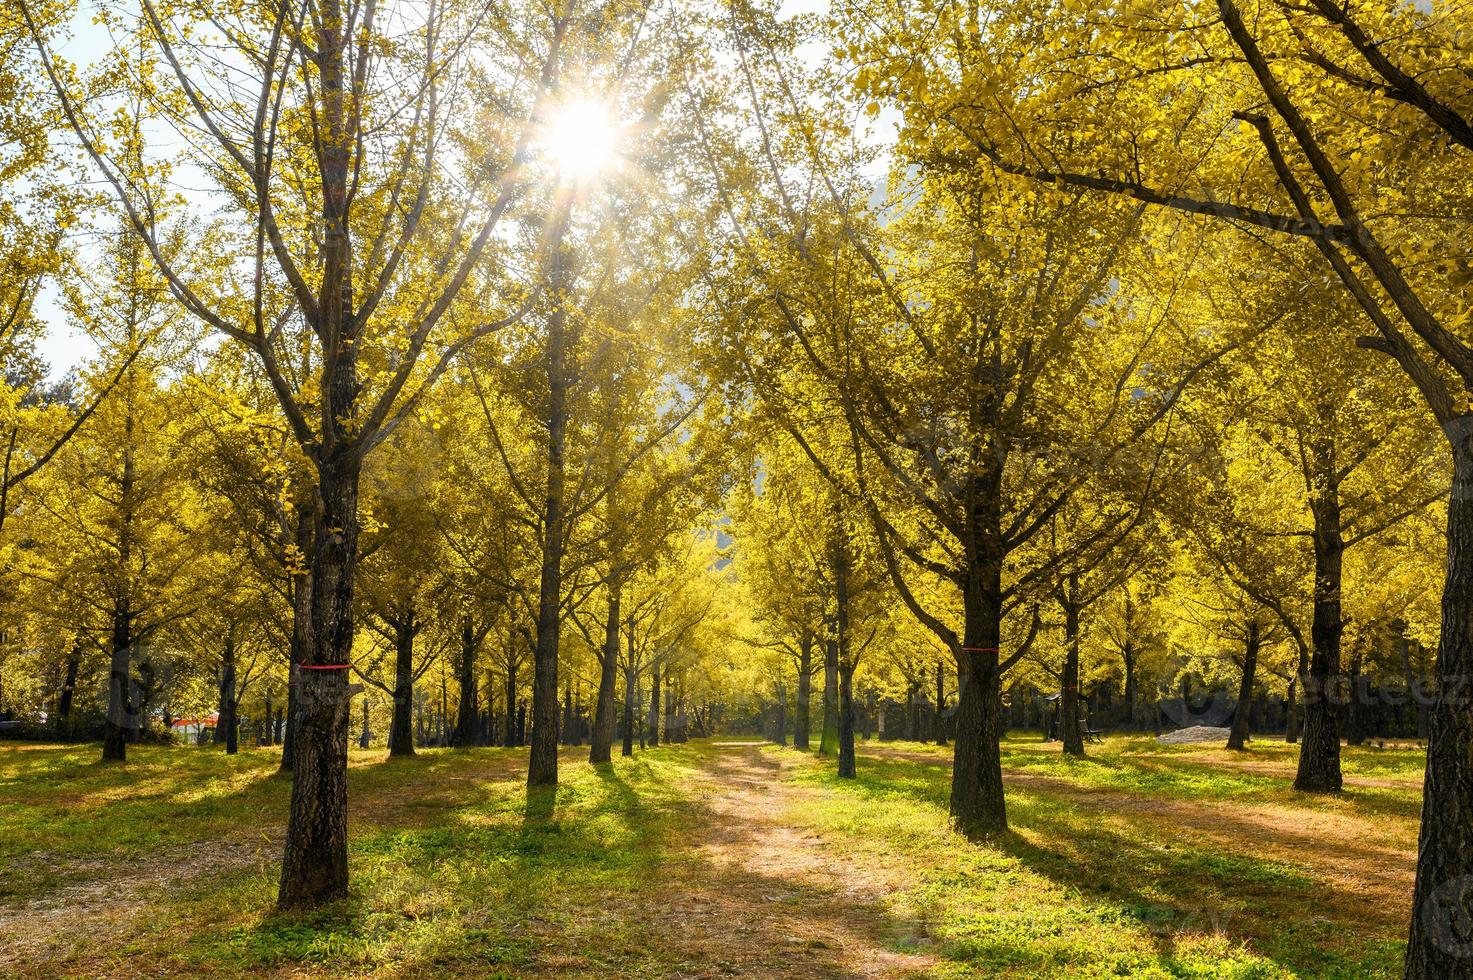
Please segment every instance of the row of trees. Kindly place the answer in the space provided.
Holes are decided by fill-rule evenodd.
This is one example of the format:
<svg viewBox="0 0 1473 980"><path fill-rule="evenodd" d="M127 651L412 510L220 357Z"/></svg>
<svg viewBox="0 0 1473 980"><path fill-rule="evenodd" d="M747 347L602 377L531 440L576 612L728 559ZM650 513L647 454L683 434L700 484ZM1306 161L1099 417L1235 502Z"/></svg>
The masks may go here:
<svg viewBox="0 0 1473 980"><path fill-rule="evenodd" d="M964 830L985 835L1007 827L998 749L1003 678L1029 659L1048 609L1062 617L1061 709L1065 752L1079 753L1080 621L1095 603L1163 563L1202 580L1195 607L1242 630L1243 693L1250 694L1266 631L1288 635L1305 716L1296 789L1340 791L1342 649L1347 564L1366 561L1366 612L1383 623L1425 615L1418 602L1439 562L1419 524L1447 497L1447 443L1454 445L1447 560L1439 650L1409 976L1467 975L1468 962L1437 928L1446 903L1466 903L1469 808L1463 791L1470 725L1464 665L1468 594L1460 508L1468 387L1462 252L1454 242L1464 190L1449 180L1466 150L1459 68L1467 51L1457 10L1262 2L1246 13L1225 0L1211 7L845 3L830 20L840 75L810 88L797 55L804 38L763 13L740 7L730 15L728 60L740 66L743 105L709 103L699 132L729 227L722 313L712 372L741 377L760 417L796 445L831 494L829 528L849 545L830 558L834 644L846 650L845 582L861 555L957 662L960 684L950 810ZM887 110L900 120L885 202L874 202L863 123ZM720 173L734 146L752 167L738 179Z"/></svg>
<svg viewBox="0 0 1473 980"><path fill-rule="evenodd" d="M955 5L925 24L897 6L857 7L850 40L874 58L859 84L873 96L904 107L907 142L1020 177L1033 186L1065 187L1096 201L1137 202L1163 219L1173 211L1193 233L1254 250L1237 267L1256 276L1292 261L1314 271L1305 292L1320 288L1348 316L1316 317L1310 329L1318 350L1372 350L1396 364L1401 382L1392 392L1367 391L1367 415L1382 426L1413 398L1443 432L1438 455L1451 458L1453 491L1447 499L1447 560L1436 667L1440 690L1432 711L1422 831L1406 968L1409 976L1467 976L1473 967L1439 924L1447 906L1466 909L1472 810L1467 795L1473 704L1463 695L1471 650L1467 475L1473 471L1467 392L1473 374L1466 334L1465 249L1458 246L1467 186L1456 178L1473 144L1466 118L1466 11L1461 6L1217 1L1208 5L999 5L985 13ZM1339 445L1310 443L1306 471L1319 470L1312 499L1315 599L1305 683L1321 688L1340 672L1340 584L1346 535L1341 472L1358 457ZM1311 708L1297 786L1337 788L1338 714L1324 702Z"/></svg>
<svg viewBox="0 0 1473 980"><path fill-rule="evenodd" d="M658 712L660 682L682 702L696 697L683 662L696 648L712 538L700 529L723 478L720 442L708 436L706 385L675 362L684 324L671 305L686 292L690 262L678 252L676 213L637 180L589 186L575 162L541 152L558 115L602 82L621 92L608 111L639 115L648 58L634 8L528 9L511 19L476 4L395 11L312 5L223 11L155 5L97 11L119 44L88 65L64 61L70 10L37 4L6 9L6 42L49 87L56 127L104 181L109 218L90 210L87 231L108 243L81 254L80 292L67 309L100 342L110 396L98 388L98 415L6 509L16 582L5 600L32 610L31 637L60 636L80 658L90 642L109 657L105 758L123 759L133 717L148 718L156 656L212 650L226 720L250 680L244 662L258 653L290 670L284 765L295 771L280 898L283 908L329 900L347 888L345 782L350 700L362 679L392 695L394 751L411 751L411 691L431 663L457 656L462 736L472 728L478 650L497 629L511 709L522 669L531 683L529 784L556 783L562 641L581 635L598 671L593 756L608 758L620 666L630 713L642 673ZM54 263L14 282L16 320L36 320L36 285L70 259L58 250ZM630 172L658 162L659 144L632 131L619 147ZM38 201L62 199L62 179L38 185L56 158L32 153ZM16 231L33 236L37 209L13 216ZM184 174L211 187L182 196L173 189ZM38 471L46 452L25 444L19 458ZM168 135L190 137L190 153L178 154Z"/></svg>
<svg viewBox="0 0 1473 980"><path fill-rule="evenodd" d="M394 703L391 744L410 748L412 688L434 669L455 679L458 742L476 729L476 678L495 660L507 711L527 684L530 786L556 783L561 695L575 673L594 694L591 760L608 760L621 700L627 752L646 683L653 713L672 683L688 705L796 695L795 733L855 774L856 685L930 687L955 696L951 816L972 836L1007 829L1000 756L1004 688L1058 690L1064 752L1084 754L1080 694L1115 673L1132 717L1183 673L1215 673L1239 682L1233 747L1242 747L1254 692L1279 688L1303 713L1298 790L1339 791L1344 680L1416 678L1412 650L1437 646L1424 825L1407 974L1452 977L1471 969L1425 922L1467 891L1470 608L1469 354L1462 226L1467 46L1455 10L1321 3L915 5L853 0L816 19L741 0L710 10L622 1L544 5L279 3L225 9L205 2L98 9L114 46L76 65L65 60L72 8L25 0L3 13L7 241L28 242L5 267L8 450L1 515L13 649L53 649L66 690L88 645L109 658L107 756L122 758L128 706L147 705L158 655L206 656L193 684L219 684L222 707L270 672L289 689L285 763L296 771L279 903L306 906L344 894L347 880L345 781L351 698L366 681ZM75 380L50 388L32 354L45 280L102 352ZM70 189L74 157L102 188L94 197Z"/></svg>

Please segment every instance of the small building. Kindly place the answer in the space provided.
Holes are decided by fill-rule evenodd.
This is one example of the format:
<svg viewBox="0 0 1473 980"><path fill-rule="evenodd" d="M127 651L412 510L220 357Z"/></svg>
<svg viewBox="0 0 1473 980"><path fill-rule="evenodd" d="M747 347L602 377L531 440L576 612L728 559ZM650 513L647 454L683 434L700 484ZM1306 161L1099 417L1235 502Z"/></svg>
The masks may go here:
<svg viewBox="0 0 1473 980"><path fill-rule="evenodd" d="M212 713L208 716L174 719L170 730L188 744L202 744L211 740L218 722L218 713Z"/></svg>

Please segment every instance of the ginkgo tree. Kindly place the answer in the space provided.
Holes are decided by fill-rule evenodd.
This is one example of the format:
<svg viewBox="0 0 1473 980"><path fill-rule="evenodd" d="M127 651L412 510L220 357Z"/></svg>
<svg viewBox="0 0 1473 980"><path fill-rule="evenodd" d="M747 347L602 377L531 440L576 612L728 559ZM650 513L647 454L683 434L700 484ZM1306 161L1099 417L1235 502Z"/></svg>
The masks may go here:
<svg viewBox="0 0 1473 980"><path fill-rule="evenodd" d="M733 515L732 532L738 540L734 553L735 574L750 613L754 635L740 638L757 648L777 650L792 661L794 684L793 746L798 749L809 750L812 731L812 687L816 673L823 677L824 706L828 706L830 663L824 652L826 595L821 576L822 551L805 506L812 498L818 476L797 453L790 440L769 440L761 467L735 487L727 505ZM828 731L828 709L820 716L820 733ZM783 459L784 447L788 466L776 471L776 464Z"/></svg>
<svg viewBox="0 0 1473 980"><path fill-rule="evenodd" d="M125 363L114 364L113 382L95 385L86 404L67 405L71 393L65 385L49 386L37 345L46 326L37 304L48 286L64 280L73 256L66 233L78 223L84 196L75 187L75 176L52 144L58 125L37 67L29 33L16 8L0 10L0 364L5 365L0 384L0 535L17 505L21 486L40 471L89 418L120 377ZM13 593L14 583L0 583L0 597Z"/></svg>
<svg viewBox="0 0 1473 980"><path fill-rule="evenodd" d="M106 711L102 759L123 762L128 741L151 720L147 705L156 689L157 668L147 651L162 630L194 610L203 597L202 562L209 553L209 537L201 532L212 517L183 473L173 466L183 435L184 402L167 382L166 369L187 351L194 333L181 324L182 314L135 237L115 225L94 263L79 269L66 290L67 308L101 349L100 362L87 374L110 395L97 401L91 423L75 432L42 476L48 483L33 499L30 535L43 534L50 547L30 550L23 573L47 585L79 619L68 624L68 632L86 637L108 656Z"/></svg>
<svg viewBox="0 0 1473 980"><path fill-rule="evenodd" d="M525 746L529 803L555 804L561 744L589 739L589 761L608 777L621 724L624 755L738 724L836 760L840 777L860 774L859 732L903 699L905 736L953 743L949 813L975 839L1005 832L1004 725L1055 688L1064 753L1085 754L1084 704L1136 727L1193 681L1239 692L1228 746L1243 750L1266 693L1287 695L1300 791L1339 791L1341 740L1372 728L1361 692L1438 677L1437 701L1402 712L1430 741L1408 976L1470 976L1442 928L1473 896L1473 716L1462 681L1473 667L1473 363L1467 249L1470 59L1462 6L1304 0L937 2L838 0L825 15L795 14L777 0L658 5L636 0L393 3L14 0L0 18L0 699L68 737L99 721L110 760L144 727L217 708L226 753L258 717L269 745L282 697L292 790L276 904L290 911L348 895L348 737L406 756L427 744ZM100 348L66 375L38 353L63 316Z"/></svg>
<svg viewBox="0 0 1473 980"><path fill-rule="evenodd" d="M274 636L286 679L281 771L291 772L294 759L298 667L310 642L310 596L308 563L314 530L310 465L277 409L268 379L248 352L227 344L202 351L181 375L179 393L187 404L184 462L201 490L225 507L220 519L229 526L231 546L218 549L244 561L252 581L263 584L275 600L257 607L264 620L256 624Z"/></svg>
<svg viewBox="0 0 1473 980"><path fill-rule="evenodd" d="M99 11L117 41L96 66L64 64L53 40L66 29L66 11L22 1L19 10L74 138L127 213L128 223L184 312L251 352L268 378L282 416L314 471L314 531L309 561L311 642L298 669L295 775L279 898L281 907L308 906L343 896L347 889L346 748L359 524L358 489L365 458L408 415L461 351L518 318L540 284L541 257L500 254L497 226L518 201L534 191L536 135L565 62L592 42L609 43L641 18L590 19L564 10L528 7L524 17L488 17L477 2L363 11L332 1L309 16L309 4L214 10L145 1L136 15L105 7ZM179 167L194 167L214 190L199 206L214 213L221 266L210 276L193 275L161 245L174 226L159 212ZM121 78L121 99L179 135L185 153L166 158L117 137L100 106L86 98L84 74ZM474 86L452 83L473 56L479 50Z"/></svg>
<svg viewBox="0 0 1473 980"><path fill-rule="evenodd" d="M841 15L849 48L865 65L855 80L866 97L893 101L905 115L909 137L941 140L955 157L978 169L998 168L1038 183L1127 198L1221 223L1221 230L1304 240L1373 328L1353 342L1391 357L1443 432L1453 465L1438 676L1461 686L1473 658L1473 602L1466 584L1473 566L1473 509L1466 487L1473 483L1473 427L1467 392L1473 385L1473 346L1465 336L1470 313L1461 291L1468 279L1463 223L1446 220L1466 207L1467 184L1452 176L1465 170L1473 139L1466 113L1464 10L1413 5L1235 0L1147 8L1135 3L1083 5L1063 3L942 6L923 15L889 3L845 5ZM1425 807L1406 973L1415 977L1473 975L1473 964L1428 930L1438 901L1466 902L1473 807L1468 797L1473 700L1451 695L1437 699L1430 736Z"/></svg>
<svg viewBox="0 0 1473 980"><path fill-rule="evenodd" d="M726 327L743 331L742 354L727 363L875 529L878 554L904 604L954 653L960 678L950 812L969 834L1006 828L999 753L1001 676L1025 651L1029 618L1017 625L1015 646L1004 653L1006 618L1027 608L1053 564L1018 565L1016 556L1098 469L1140 442L1171 412L1177 390L1236 342L1229 337L1209 341L1175 314L1169 288L1183 273L1157 264L1136 248L1143 215L1136 209L1072 194L1043 193L1020 180L961 171L921 148L905 161L925 179L897 185L896 204L882 227L866 206L873 190L856 166L864 159L833 121L852 117L851 103L813 111L806 89L800 97L787 37L752 10L732 30L739 53L753 59L749 116L761 121L755 132L706 124L696 127L734 230L725 306L747 314ZM915 583L937 578L949 584L949 599L927 608ZM1077 541L1085 548L1114 530L1108 518ZM1132 293L1132 273L1154 284L1137 299ZM721 160L750 160L743 174Z"/></svg>

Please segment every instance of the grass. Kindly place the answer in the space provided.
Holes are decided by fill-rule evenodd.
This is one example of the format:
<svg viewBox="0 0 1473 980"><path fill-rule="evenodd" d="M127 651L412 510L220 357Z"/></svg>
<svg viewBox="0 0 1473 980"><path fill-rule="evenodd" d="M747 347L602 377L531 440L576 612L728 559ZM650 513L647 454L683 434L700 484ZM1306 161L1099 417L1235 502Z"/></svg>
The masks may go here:
<svg viewBox="0 0 1473 980"><path fill-rule="evenodd" d="M571 764L557 793L528 799L523 783L524 751L424 752L414 760L388 762L381 752L352 752L350 775L352 898L308 917L271 914L289 781L275 773L274 754L252 751L233 757L192 749L138 748L125 767L103 766L85 749L7 749L0 757L0 799L24 805L0 806L0 885L6 905L43 902L98 877L146 877L152 868L185 868L169 888L148 893L149 913L130 924L108 955L196 973L245 973L308 965L348 974L384 967L479 973L496 966L519 967L533 963L544 931L572 938L594 920L583 911L629 902L657 865L674 853L667 838L691 804L677 788L689 776L688 754L673 750L645 756L611 771ZM97 970L95 945L84 941L58 961L85 973ZM597 956L618 965L617 948L605 945Z"/></svg>
<svg viewBox="0 0 1473 980"><path fill-rule="evenodd" d="M138 747L124 767L97 764L95 746L0 746L0 975L365 975L842 976L868 969L894 974L1106 977L1380 977L1398 973L1408 904L1421 760L1415 749L1346 749L1347 792L1338 798L1304 797L1291 791L1293 747L1257 742L1247 755L1112 737L1086 760L1064 760L1053 747L1022 738L1004 743L1011 833L987 843L969 843L950 832L946 815L949 750L906 742L863 747L858 780L837 780L831 761L776 747L689 743L592 768L567 749L556 794L527 795L522 750L424 751L416 760L388 761L380 751L351 752L351 897L308 916L271 912L289 784L265 749L228 757L211 749Z"/></svg>
<svg viewBox="0 0 1473 980"><path fill-rule="evenodd" d="M1266 977L1291 976L1372 977L1400 975L1420 787L1352 787L1339 797L1309 797L1291 791L1295 747L1256 742L1248 758L1201 746L1158 746L1153 740L1116 737L1094 747L1086 760L1071 760L1033 738L1004 743L1011 832L988 847L959 845L945 824L949 750L933 746L875 747L861 763L859 779L850 783L805 762L796 777L824 790L792 815L830 835L841 835L867 854L902 851L916 881L888 899L893 908L922 922L960 972L1014 972L1020 975ZM1353 782L1364 773L1420 780L1421 754L1413 750L1345 749L1344 769Z"/></svg>

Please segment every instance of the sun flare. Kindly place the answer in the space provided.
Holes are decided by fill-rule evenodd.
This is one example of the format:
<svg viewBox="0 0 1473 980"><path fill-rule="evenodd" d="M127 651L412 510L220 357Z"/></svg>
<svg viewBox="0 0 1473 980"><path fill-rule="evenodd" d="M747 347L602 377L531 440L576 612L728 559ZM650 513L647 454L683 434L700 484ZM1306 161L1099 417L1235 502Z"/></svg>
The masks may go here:
<svg viewBox="0 0 1473 980"><path fill-rule="evenodd" d="M556 170L561 180L576 182L585 181L611 169L617 161L618 147L622 132L608 106L594 101L575 101L564 104L553 113L545 129L542 141L543 153Z"/></svg>

